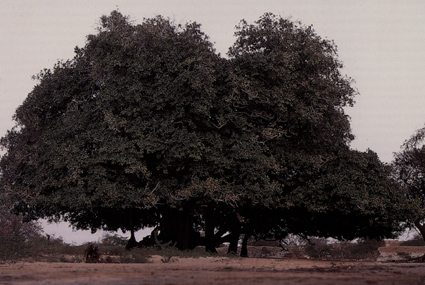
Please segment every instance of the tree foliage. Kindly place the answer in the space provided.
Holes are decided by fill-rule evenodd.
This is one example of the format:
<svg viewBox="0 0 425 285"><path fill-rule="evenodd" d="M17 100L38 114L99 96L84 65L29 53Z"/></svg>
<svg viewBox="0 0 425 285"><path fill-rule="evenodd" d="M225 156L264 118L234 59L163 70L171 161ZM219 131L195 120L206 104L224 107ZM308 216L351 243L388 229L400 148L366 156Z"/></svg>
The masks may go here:
<svg viewBox="0 0 425 285"><path fill-rule="evenodd" d="M393 174L395 178L405 190L410 203L415 209L415 214L412 220L425 240L425 225L422 223L425 218L425 144L424 146L425 138L425 128L420 128L402 145L400 152L396 153L393 163Z"/></svg>
<svg viewBox="0 0 425 285"><path fill-rule="evenodd" d="M14 205L10 205L10 200L6 197L2 197L0 201L1 201L0 210L0 235L1 239L8 238L18 237L24 240L34 237L39 237L42 232L42 228L38 222L31 222L25 221L21 215L16 215L10 212Z"/></svg>
<svg viewBox="0 0 425 285"><path fill-rule="evenodd" d="M393 207L403 207L403 198L389 178L387 169L373 152L362 153L348 149L353 137L344 107L352 106L356 92L351 86L351 79L341 75L342 64L337 58L336 45L318 36L313 29L267 13L252 25L242 20L235 34L236 40L225 59L218 55L198 23L177 25L159 16L135 25L115 10L110 16L103 16L97 34L88 36L86 46L75 49L75 58L56 64L52 70L44 70L37 76L39 83L15 113L16 126L0 141L8 153L1 159L2 183L13 189L16 210L32 219L47 217L53 219L61 218L82 229L134 230L157 226L155 240L175 242L183 250L203 243L211 252L223 241L230 241L230 251L234 251L241 234L245 234L244 242L251 235L282 237L289 233L350 238L362 236L376 237L389 236L398 226Z"/></svg>

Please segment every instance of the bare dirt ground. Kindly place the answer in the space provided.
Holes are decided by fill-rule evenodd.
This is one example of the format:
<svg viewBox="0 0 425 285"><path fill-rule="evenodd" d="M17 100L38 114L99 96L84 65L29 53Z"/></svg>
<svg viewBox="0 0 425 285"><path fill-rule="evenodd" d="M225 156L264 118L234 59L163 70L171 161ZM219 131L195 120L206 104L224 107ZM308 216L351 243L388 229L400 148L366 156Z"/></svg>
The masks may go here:
<svg viewBox="0 0 425 285"><path fill-rule="evenodd" d="M321 261L304 259L238 258L215 257L193 258L173 258L166 260L159 256L153 256L149 263L135 264L124 264L102 263L93 264L79 263L43 263L45 262L0 264L0 284L64 284L68 283L77 284L425 284L425 263L360 262L356 261Z"/></svg>

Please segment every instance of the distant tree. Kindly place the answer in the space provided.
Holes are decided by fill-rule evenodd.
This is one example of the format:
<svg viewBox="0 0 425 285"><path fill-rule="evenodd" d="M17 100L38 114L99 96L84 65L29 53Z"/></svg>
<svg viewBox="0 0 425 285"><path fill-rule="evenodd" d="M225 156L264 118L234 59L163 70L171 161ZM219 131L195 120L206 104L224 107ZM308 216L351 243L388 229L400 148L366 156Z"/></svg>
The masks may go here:
<svg viewBox="0 0 425 285"><path fill-rule="evenodd" d="M39 83L15 113L17 125L2 138L1 145L8 150L1 160L2 182L13 190L16 211L31 219L43 218L62 219L81 229L129 230L132 234L128 246L135 246L134 230L145 227L157 227L151 240L175 244L179 249L187 249L202 244L211 252L224 241L230 242L229 251L235 253L242 233L245 256L247 237L273 235L277 237L292 233L346 237L390 235L392 230L397 229L391 215L392 201L399 201L393 186L387 179L385 168L375 154L350 151L349 144L353 137L344 107L352 105L356 91L350 86L351 80L341 75L335 44L322 39L310 28L267 13L252 25L242 21L236 33L237 38L226 59L219 56L198 24L177 25L159 16L135 26L118 12L113 11L110 16L103 16L98 34L88 36L85 48L76 48L74 59L56 64L52 70L44 70L38 76ZM380 222L385 223L384 231L376 229Z"/></svg>
<svg viewBox="0 0 425 285"><path fill-rule="evenodd" d="M420 232L425 241L425 227L424 223L425 217L425 144L425 128L420 128L402 145L401 151L394 154L393 168L393 172L396 178L405 190L412 207L416 207L416 215L413 220L414 224Z"/></svg>

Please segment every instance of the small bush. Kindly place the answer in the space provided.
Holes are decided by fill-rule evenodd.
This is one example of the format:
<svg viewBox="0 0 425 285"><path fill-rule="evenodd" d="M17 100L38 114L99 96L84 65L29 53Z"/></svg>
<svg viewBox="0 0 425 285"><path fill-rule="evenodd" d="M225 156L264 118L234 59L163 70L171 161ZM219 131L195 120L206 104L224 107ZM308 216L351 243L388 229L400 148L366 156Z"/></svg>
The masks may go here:
<svg viewBox="0 0 425 285"><path fill-rule="evenodd" d="M328 259L333 255L332 252L332 247L323 239L311 239L312 243L305 246L304 247L304 251L307 256L313 259Z"/></svg>
<svg viewBox="0 0 425 285"><path fill-rule="evenodd" d="M376 240L366 239L367 240L362 240L356 243L353 243L349 244L347 252L348 254L348 258L353 259L374 259L378 257L379 255L378 248L381 247L385 246L385 242Z"/></svg>
<svg viewBox="0 0 425 285"><path fill-rule="evenodd" d="M325 239L312 239L312 244L304 246L304 253L310 258L315 259L336 260L347 259L356 260L375 259L379 255L378 248L384 246L384 242L375 240L361 240L357 242L341 242L328 244Z"/></svg>

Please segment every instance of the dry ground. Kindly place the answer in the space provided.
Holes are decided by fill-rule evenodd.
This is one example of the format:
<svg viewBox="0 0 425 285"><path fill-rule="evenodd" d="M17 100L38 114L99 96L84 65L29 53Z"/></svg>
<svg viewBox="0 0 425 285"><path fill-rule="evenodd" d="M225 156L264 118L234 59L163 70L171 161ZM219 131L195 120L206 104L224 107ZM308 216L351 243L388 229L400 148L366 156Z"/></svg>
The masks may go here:
<svg viewBox="0 0 425 285"><path fill-rule="evenodd" d="M216 257L190 258L173 258L166 260L160 256L153 256L150 263L136 264L124 264L102 263L93 264L77 263L46 263L42 262L26 263L22 262L7 264L0 264L0 284L64 284L68 283L77 284L425 284L425 263L358 262L348 261L321 261L304 259L270 258L238 258Z"/></svg>

